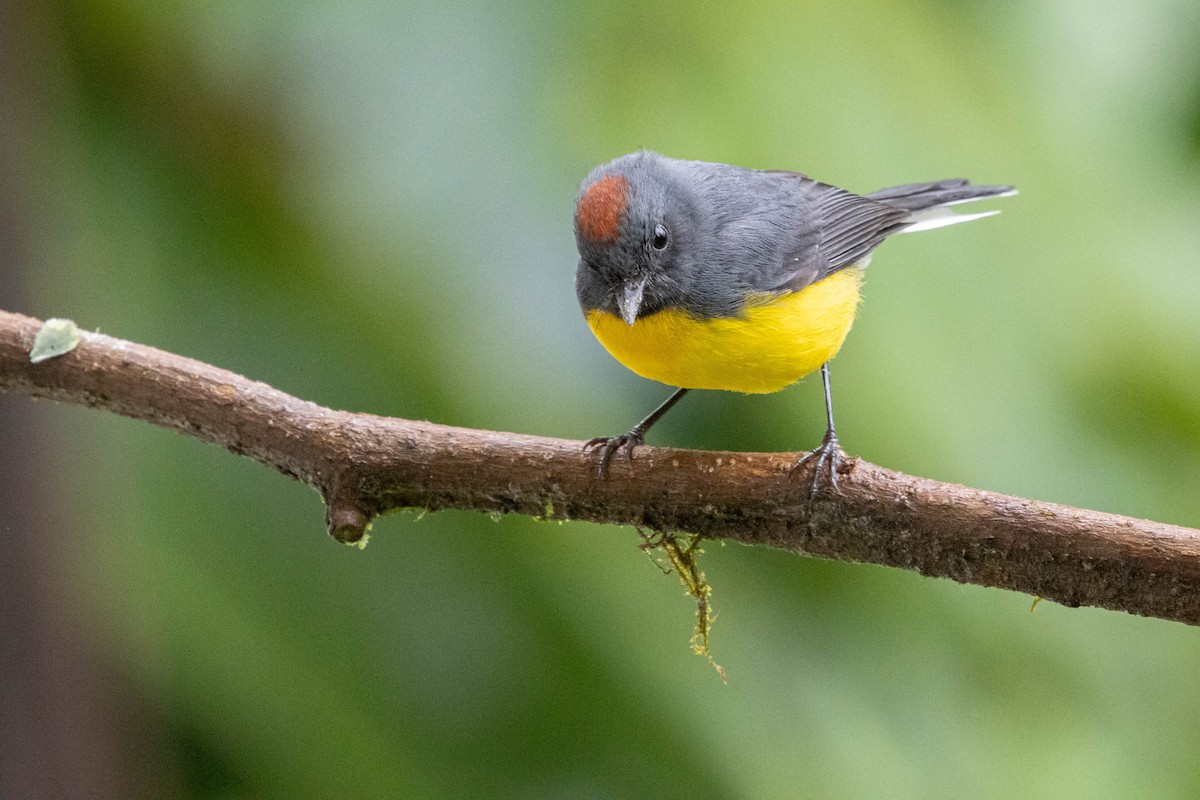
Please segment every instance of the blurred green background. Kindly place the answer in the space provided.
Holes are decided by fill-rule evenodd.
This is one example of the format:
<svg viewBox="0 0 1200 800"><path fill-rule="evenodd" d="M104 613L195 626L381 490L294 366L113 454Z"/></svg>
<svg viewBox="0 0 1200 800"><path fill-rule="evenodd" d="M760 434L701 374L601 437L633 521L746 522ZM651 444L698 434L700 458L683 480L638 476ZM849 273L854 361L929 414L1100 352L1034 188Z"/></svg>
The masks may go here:
<svg viewBox="0 0 1200 800"><path fill-rule="evenodd" d="M623 431L668 392L612 362L586 330L573 298L572 202L590 167L641 146L682 157L801 171L856 191L957 175L1021 187L996 219L888 242L871 267L859 322L833 368L840 435L849 452L901 471L1044 499L1200 527L1200 6L1192 0L1093 3L851 0L843 3L282 3L8 0L0 10L0 308L53 317L211 362L335 408L580 439ZM455 513L382 518L365 553L325 538L320 498L301 485L208 445L110 415L0 395L0 598L0 795L11 796L650 798L1162 798L1200 795L1200 632L1178 624L1030 602L1029 596L712 542L701 563L715 589L714 655L731 676L727 687L688 647L695 605L639 551L634 530ZM692 395L655 430L652 442L747 451L812 447L824 429L818 383L770 396Z"/></svg>

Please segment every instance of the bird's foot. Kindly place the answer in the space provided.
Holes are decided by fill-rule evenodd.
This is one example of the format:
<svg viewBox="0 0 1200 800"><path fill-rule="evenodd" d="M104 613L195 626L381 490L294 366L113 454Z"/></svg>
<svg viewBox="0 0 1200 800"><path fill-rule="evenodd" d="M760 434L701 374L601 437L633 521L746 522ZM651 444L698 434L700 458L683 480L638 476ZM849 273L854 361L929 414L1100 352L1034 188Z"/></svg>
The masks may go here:
<svg viewBox="0 0 1200 800"><path fill-rule="evenodd" d="M838 473L846 457L845 453L840 449L837 435L830 429L823 438L821 445L797 460L791 469L792 474L811 462L812 466L812 475L809 492L810 501L816 499L824 479L835 494L840 494L838 483Z"/></svg>
<svg viewBox="0 0 1200 800"><path fill-rule="evenodd" d="M632 464L632 452L635 447L644 443L644 434L636 429L626 434L613 437L597 437L590 440L584 445L584 450L598 452L597 465L597 476L602 479L606 476L608 468L613 457L618 451L623 450L628 461Z"/></svg>

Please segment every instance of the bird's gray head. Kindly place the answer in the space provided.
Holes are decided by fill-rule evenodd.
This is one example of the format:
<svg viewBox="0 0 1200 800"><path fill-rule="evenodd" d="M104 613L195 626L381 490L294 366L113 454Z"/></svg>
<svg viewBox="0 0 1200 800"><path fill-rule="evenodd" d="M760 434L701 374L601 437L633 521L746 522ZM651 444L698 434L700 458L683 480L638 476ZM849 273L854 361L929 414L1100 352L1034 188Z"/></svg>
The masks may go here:
<svg viewBox="0 0 1200 800"><path fill-rule="evenodd" d="M646 150L620 157L594 170L583 182L576 204L575 231L580 260L576 274L576 291L583 311L600 310L619 316L631 326L639 318L669 307L684 305L695 253L702 252L701 196L688 182L688 176L681 163Z"/></svg>

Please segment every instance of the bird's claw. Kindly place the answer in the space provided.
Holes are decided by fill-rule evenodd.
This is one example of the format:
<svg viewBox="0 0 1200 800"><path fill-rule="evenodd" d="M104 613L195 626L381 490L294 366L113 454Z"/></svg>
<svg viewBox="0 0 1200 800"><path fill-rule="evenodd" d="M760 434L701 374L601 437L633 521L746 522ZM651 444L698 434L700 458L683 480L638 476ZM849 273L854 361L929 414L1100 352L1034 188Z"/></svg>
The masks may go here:
<svg viewBox="0 0 1200 800"><path fill-rule="evenodd" d="M846 456L839 446L837 435L828 430L819 446L796 461L790 470L793 474L811 461L813 465L813 472L809 492L809 500L815 500L820 491L823 475L827 475L827 481L834 494L840 494L840 489L838 483L838 473Z"/></svg>
<svg viewBox="0 0 1200 800"><path fill-rule="evenodd" d="M609 464L617 451L623 450L627 459L632 465L632 452L635 447L644 443L643 436L635 431L614 437L597 437L588 441L583 448L585 452L595 450L600 454L597 463L597 476L602 479L606 476Z"/></svg>

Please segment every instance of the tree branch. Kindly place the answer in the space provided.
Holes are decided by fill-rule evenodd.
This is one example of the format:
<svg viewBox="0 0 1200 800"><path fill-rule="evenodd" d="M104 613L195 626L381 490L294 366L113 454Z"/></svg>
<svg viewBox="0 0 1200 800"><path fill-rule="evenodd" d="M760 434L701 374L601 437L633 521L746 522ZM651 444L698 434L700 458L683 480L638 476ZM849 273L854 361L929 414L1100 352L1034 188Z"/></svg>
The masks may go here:
<svg viewBox="0 0 1200 800"><path fill-rule="evenodd" d="M358 542L373 517L398 508L455 508L632 525L777 547L798 553L898 567L964 582L1017 590L1071 606L1090 605L1200 625L1200 531L1025 499L908 476L853 458L840 476L841 495L807 504L807 493L789 473L794 454L730 453L639 447L632 464L616 458L606 479L597 480L593 459L582 452L582 442L478 430L331 410L207 364L100 334L85 333L77 349L37 365L27 357L41 321L0 310L0 390L103 409L170 428L259 461L318 489L326 500L328 532L342 542Z"/></svg>

